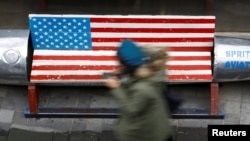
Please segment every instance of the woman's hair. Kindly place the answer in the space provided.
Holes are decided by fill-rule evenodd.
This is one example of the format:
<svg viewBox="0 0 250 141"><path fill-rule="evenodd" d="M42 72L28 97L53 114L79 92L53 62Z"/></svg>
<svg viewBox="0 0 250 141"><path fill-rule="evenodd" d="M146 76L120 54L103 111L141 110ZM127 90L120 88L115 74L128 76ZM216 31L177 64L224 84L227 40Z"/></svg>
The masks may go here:
<svg viewBox="0 0 250 141"><path fill-rule="evenodd" d="M166 50L168 48L163 47L147 46L143 46L142 49L145 53L150 59L150 62L149 60L148 64L152 69L156 71L162 68L163 67L165 67L165 64L166 62L169 58L168 54Z"/></svg>

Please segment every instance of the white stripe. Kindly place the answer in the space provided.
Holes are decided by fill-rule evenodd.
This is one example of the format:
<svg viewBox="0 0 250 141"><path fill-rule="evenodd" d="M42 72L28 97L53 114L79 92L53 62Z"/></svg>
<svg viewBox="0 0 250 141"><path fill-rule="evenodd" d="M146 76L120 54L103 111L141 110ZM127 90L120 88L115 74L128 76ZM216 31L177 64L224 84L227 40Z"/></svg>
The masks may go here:
<svg viewBox="0 0 250 141"><path fill-rule="evenodd" d="M211 47L213 46L213 42L139 42L141 43L137 42L137 44L141 45L145 45L160 46L166 46L164 47L172 46L170 47L175 46L181 46L185 47L196 46L206 46ZM121 44L118 42L94 42L93 41L92 46L97 47L103 47L110 46L117 47Z"/></svg>
<svg viewBox="0 0 250 141"><path fill-rule="evenodd" d="M33 60L33 66L51 65L53 66L56 65L77 65L81 66L83 65L90 66L103 65L110 66L110 65L114 66L118 66L119 64L119 62L117 61L82 61L76 60L72 61L62 60ZM187 61L178 61L170 60L166 62L166 65L211 65L211 60L195 61L197 60Z"/></svg>
<svg viewBox="0 0 250 141"><path fill-rule="evenodd" d="M82 82L83 84L94 83L101 83L105 80L104 79L92 80L93 79L89 80L83 79L82 80L76 79L53 79L39 80L32 80L32 79L29 81L36 83L40 83L38 82L43 83L55 83L53 82L59 83L63 83L68 82L73 84L80 83Z"/></svg>
<svg viewBox="0 0 250 141"><path fill-rule="evenodd" d="M43 55L47 56L45 55L61 56L77 56L79 55L84 56L88 55L95 56L115 56L116 54L116 52L114 51L97 51L89 50L91 51L87 50L34 50L34 55Z"/></svg>
<svg viewBox="0 0 250 141"><path fill-rule="evenodd" d="M54 14L29 14L30 19L31 18L40 17L65 17L72 18L76 17L83 18L93 17L98 18L141 18L145 19L146 18L155 19L159 18L176 19L215 19L215 16L194 16L172 15L94 15L90 14L86 15L73 14L75 15L69 14L60 14L62 15Z"/></svg>
<svg viewBox="0 0 250 141"><path fill-rule="evenodd" d="M167 52L169 56L211 56L211 53L209 52L180 52L176 51L178 52L169 51Z"/></svg>
<svg viewBox="0 0 250 141"><path fill-rule="evenodd" d="M192 75L207 74L211 74L212 73L211 70L170 70L166 72L168 73L166 74L171 75Z"/></svg>
<svg viewBox="0 0 250 141"><path fill-rule="evenodd" d="M43 83L52 84L56 83L56 84L58 83L65 84L69 83L75 85L82 85L80 84L87 85L94 85L99 84L103 85L103 81L102 79L94 80L85 80L87 79L78 80L70 79L72 80L66 79L68 80L63 80L59 79L59 80L50 79L48 80L29 80L33 83ZM176 79L178 80L172 79L165 80L168 82L175 82L180 83L178 82L183 83L183 82L185 83L202 82L211 82L211 80L195 79L197 80L189 80L188 78L184 80L182 79L183 80Z"/></svg>
<svg viewBox="0 0 250 141"><path fill-rule="evenodd" d="M51 55L56 56L79 56L77 55L84 56L88 55L93 56L116 56L116 51L93 51L77 50L34 50L34 55L38 55L47 56ZM169 56L211 56L211 53L209 52L189 52L169 51L167 52Z"/></svg>
<svg viewBox="0 0 250 141"><path fill-rule="evenodd" d="M177 29L182 28L214 28L215 26L215 24L214 23L204 24L205 23L200 24L194 23L195 24L189 23L171 23L109 23L111 22L105 23L95 23L91 22L90 26L92 27L90 28L179 28Z"/></svg>
<svg viewBox="0 0 250 141"><path fill-rule="evenodd" d="M73 71L61 70L47 70L49 71L45 70L41 71L37 70L33 70L31 74L32 76L39 75L62 75L60 76L67 75L102 75L103 72L106 72L106 70L77 70ZM207 74L211 74L211 70L169 70L167 71L166 69L166 73L169 75L190 75Z"/></svg>
<svg viewBox="0 0 250 141"><path fill-rule="evenodd" d="M77 60L72 61L71 59L70 61L64 60L33 60L33 62L32 66L50 65L80 65L78 66L85 65L89 66L102 65L119 65L119 62L117 61L97 61Z"/></svg>
<svg viewBox="0 0 250 141"><path fill-rule="evenodd" d="M101 17L111 18L109 17L114 18L139 18L146 19L144 18L155 19L160 18L175 19L215 19L215 16L191 16L175 15L166 15L168 16L164 15L88 15L91 17L96 17L103 18Z"/></svg>
<svg viewBox="0 0 250 141"><path fill-rule="evenodd" d="M84 79L80 80L70 79L64 80L63 78L62 80L60 79L54 80L56 79L40 80L31 80L33 79L29 80L33 83L43 83L52 84L57 83L55 84L59 83L64 84L71 83L74 85L82 85L80 84L87 85L94 85L99 84L103 85L103 79L93 80L88 80ZM176 83L182 82L186 83L201 82L211 82L211 80L198 79L194 80L189 80L188 78L184 80L182 79L183 80L175 79L168 79L165 81L170 82L178 82Z"/></svg>
<svg viewBox="0 0 250 141"><path fill-rule="evenodd" d="M192 60L194 61L175 61L171 60L167 62L166 61L166 65L180 65L178 66L185 65L211 65L211 60L198 61Z"/></svg>
<svg viewBox="0 0 250 141"><path fill-rule="evenodd" d="M151 32L145 33L124 33L126 32L121 33L105 32L106 33L100 32L92 32L91 34L92 38L125 38L155 38L153 37L160 38L192 38L190 37L197 38L213 38L214 36L214 34L212 33L149 33ZM183 42L185 42L184 40Z"/></svg>
<svg viewBox="0 0 250 141"><path fill-rule="evenodd" d="M31 74L32 75L102 75L102 73L108 71L106 70L70 70L72 71L68 70L41 70L43 71L37 70L33 70Z"/></svg>

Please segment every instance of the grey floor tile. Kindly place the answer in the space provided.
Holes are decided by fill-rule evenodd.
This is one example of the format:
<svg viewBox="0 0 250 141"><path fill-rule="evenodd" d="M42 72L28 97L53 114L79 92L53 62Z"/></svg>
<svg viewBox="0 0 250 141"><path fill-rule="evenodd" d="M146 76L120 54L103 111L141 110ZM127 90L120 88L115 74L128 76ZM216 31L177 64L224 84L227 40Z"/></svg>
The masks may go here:
<svg viewBox="0 0 250 141"><path fill-rule="evenodd" d="M25 118L24 113L23 112L15 111L15 113L13 119L12 124L27 125L28 123L28 118Z"/></svg>
<svg viewBox="0 0 250 141"><path fill-rule="evenodd" d="M0 98L0 109L3 102L3 99L5 98L1 97Z"/></svg>
<svg viewBox="0 0 250 141"><path fill-rule="evenodd" d="M68 141L68 139L70 135L69 133L55 133L53 136L53 141Z"/></svg>
<svg viewBox="0 0 250 141"><path fill-rule="evenodd" d="M0 129L0 141L7 141L8 136L8 132Z"/></svg>
<svg viewBox="0 0 250 141"><path fill-rule="evenodd" d="M178 128L177 131L176 141L192 141L190 140L195 141L206 141L208 140L207 135L207 129L205 128Z"/></svg>
<svg viewBox="0 0 250 141"><path fill-rule="evenodd" d="M0 109L0 122L8 123L12 123L12 122L14 115L15 111L11 110Z"/></svg>
<svg viewBox="0 0 250 141"><path fill-rule="evenodd" d="M71 131L82 131L86 130L87 124L87 119L85 118L76 118L78 119L74 119L73 122L72 126Z"/></svg>
<svg viewBox="0 0 250 141"><path fill-rule="evenodd" d="M24 130L14 128L10 130L8 138L8 141L35 141L33 140L38 141L52 141L53 137L53 133L37 132L30 131Z"/></svg>
<svg viewBox="0 0 250 141"><path fill-rule="evenodd" d="M23 86L14 86L16 87L12 86L14 87L9 87L9 89L4 99L3 98L2 106L0 106L4 109L12 110L17 111L23 111L23 109L26 105L27 106L28 101L27 92L27 87Z"/></svg>
<svg viewBox="0 0 250 141"><path fill-rule="evenodd" d="M7 136L0 136L0 141L7 141Z"/></svg>
<svg viewBox="0 0 250 141"><path fill-rule="evenodd" d="M219 90L220 96L220 100L225 101L232 101L241 102L242 96L241 97L242 88L243 84L242 86L242 82L235 82L233 83L222 83L222 85Z"/></svg>
<svg viewBox="0 0 250 141"><path fill-rule="evenodd" d="M72 123L72 119L68 118L42 118L38 119L30 118L27 125L30 126L37 127L41 127L53 129L57 131L64 132L69 131L71 128Z"/></svg>
<svg viewBox="0 0 250 141"><path fill-rule="evenodd" d="M0 130L5 131L9 131L11 129L11 125L13 124L9 123L6 123L0 122Z"/></svg>
<svg viewBox="0 0 250 141"><path fill-rule="evenodd" d="M100 119L95 118L91 119L93 118L91 118L87 119L87 121L86 126L87 124L86 129L86 130L90 131L94 131L101 132L103 129L103 120L105 119L99 118Z"/></svg>
<svg viewBox="0 0 250 141"><path fill-rule="evenodd" d="M240 124L249 124L250 122L250 111L249 113L250 109L250 103L242 103L241 106L242 111L241 109L242 112L240 114Z"/></svg>
<svg viewBox="0 0 250 141"><path fill-rule="evenodd" d="M242 106L240 102L232 101L226 101L225 103L224 101L225 113L226 114L236 114L240 115L241 111L242 110L238 110L241 109L241 105Z"/></svg>
<svg viewBox="0 0 250 141"><path fill-rule="evenodd" d="M99 133L92 132L88 132L88 131L86 132L72 132L70 135L69 141L99 141L100 135Z"/></svg>
<svg viewBox="0 0 250 141"><path fill-rule="evenodd" d="M183 120L179 120L178 123L178 127L183 127L188 128L186 127L200 128L205 127L206 128L207 127L207 123L205 119L181 119Z"/></svg>
<svg viewBox="0 0 250 141"><path fill-rule="evenodd" d="M5 97L9 88L8 86L4 85L0 85L0 97Z"/></svg>
<svg viewBox="0 0 250 141"><path fill-rule="evenodd" d="M47 106L49 102L49 100L51 96L51 95L50 91L51 87L41 86L36 87L38 88L39 98L39 105L42 106Z"/></svg>
<svg viewBox="0 0 250 141"><path fill-rule="evenodd" d="M247 82L244 82L242 86L243 86L242 89L242 93L241 91L242 97L242 102L245 102L250 103L250 96L249 91L250 93L250 86L249 88L250 84L250 81L245 81Z"/></svg>
<svg viewBox="0 0 250 141"><path fill-rule="evenodd" d="M102 130L101 136L99 141L115 141L116 139L114 134L112 130L104 130L103 132Z"/></svg>

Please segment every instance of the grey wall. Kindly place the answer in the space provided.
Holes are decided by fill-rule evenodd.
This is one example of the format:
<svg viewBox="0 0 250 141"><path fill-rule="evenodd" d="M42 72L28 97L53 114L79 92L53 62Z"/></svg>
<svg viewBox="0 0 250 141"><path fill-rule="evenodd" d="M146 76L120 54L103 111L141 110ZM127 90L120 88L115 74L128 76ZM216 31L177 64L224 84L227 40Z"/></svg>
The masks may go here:
<svg viewBox="0 0 250 141"><path fill-rule="evenodd" d="M246 32L250 31L250 24L248 24L250 21L250 0L214 0L214 4L209 13L207 12L206 7L206 0L159 0L155 1L149 0L101 0L81 1L75 0L71 1L67 0L47 0L48 8L44 11L38 11L37 0L0 0L0 28L28 28L27 17L29 13L44 13L48 14L52 13L63 14L155 14L178 15L215 15L217 19L216 22L216 32Z"/></svg>

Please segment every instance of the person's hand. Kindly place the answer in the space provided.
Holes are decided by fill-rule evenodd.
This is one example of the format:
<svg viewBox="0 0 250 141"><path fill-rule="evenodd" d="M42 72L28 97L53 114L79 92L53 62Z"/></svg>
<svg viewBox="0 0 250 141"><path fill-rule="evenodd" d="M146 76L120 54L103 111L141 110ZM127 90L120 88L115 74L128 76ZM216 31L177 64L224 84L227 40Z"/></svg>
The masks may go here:
<svg viewBox="0 0 250 141"><path fill-rule="evenodd" d="M121 76L124 70L124 68L125 67L121 66L117 69L116 69L111 72L114 76L119 76L117 77Z"/></svg>
<svg viewBox="0 0 250 141"><path fill-rule="evenodd" d="M109 88L114 89L120 87L121 84L118 78L114 76L115 77L111 77L104 80L105 86Z"/></svg>

